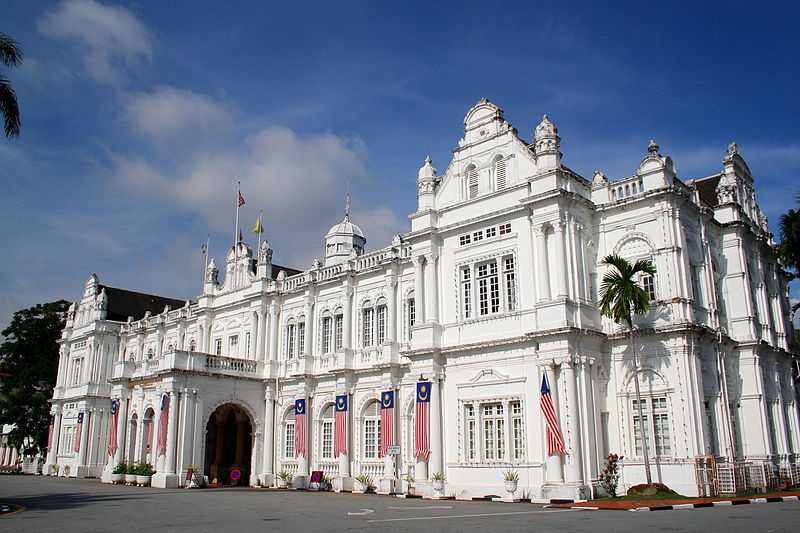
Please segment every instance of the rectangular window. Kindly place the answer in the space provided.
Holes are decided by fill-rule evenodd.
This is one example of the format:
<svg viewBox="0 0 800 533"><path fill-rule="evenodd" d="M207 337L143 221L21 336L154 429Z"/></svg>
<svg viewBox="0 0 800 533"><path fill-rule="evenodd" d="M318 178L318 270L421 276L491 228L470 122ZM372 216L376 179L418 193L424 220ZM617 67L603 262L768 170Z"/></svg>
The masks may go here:
<svg viewBox="0 0 800 533"><path fill-rule="evenodd" d="M294 358L295 336L295 324L289 324L286 328L286 358Z"/></svg>
<svg viewBox="0 0 800 533"><path fill-rule="evenodd" d="M362 311L362 318L363 322L362 327L363 328L362 343L364 347L372 346L373 342L373 328L374 308L367 308Z"/></svg>
<svg viewBox="0 0 800 533"><path fill-rule="evenodd" d="M671 441L666 397L661 396L648 399L642 399L642 407L644 419L644 431L648 446L648 451L655 451L655 456L671 456ZM635 444L635 455L642 456L642 442L639 424L638 404L635 399L631 402L632 408L633 431Z"/></svg>
<svg viewBox="0 0 800 533"><path fill-rule="evenodd" d="M467 171L467 176L469 192L469 198L474 198L478 196L479 189L478 180L478 172L476 168L473 167Z"/></svg>
<svg viewBox="0 0 800 533"><path fill-rule="evenodd" d="M377 308L377 344L381 345L385 342L386 330L386 313L387 309L385 305L382 305Z"/></svg>
<svg viewBox="0 0 800 533"><path fill-rule="evenodd" d="M380 437L380 419L367 419L364 423L364 459L374 459L378 458L378 445Z"/></svg>
<svg viewBox="0 0 800 533"><path fill-rule="evenodd" d="M245 356L249 358L251 354L250 351L251 335L250 331L245 334L245 345L244 352Z"/></svg>
<svg viewBox="0 0 800 533"><path fill-rule="evenodd" d="M229 337L229 350L227 354L229 356L235 356L239 355L238 352L238 335L234 335Z"/></svg>
<svg viewBox="0 0 800 533"><path fill-rule="evenodd" d="M415 299L411 297L408 301L408 321L409 341L412 337L412 328L415 324Z"/></svg>
<svg viewBox="0 0 800 533"><path fill-rule="evenodd" d="M524 450L524 441L523 418L521 403L522 402L517 401L510 403L512 434L512 460L519 461L523 460L525 455Z"/></svg>
<svg viewBox="0 0 800 533"><path fill-rule="evenodd" d="M286 424L284 434L285 434L284 443L284 459L294 459L295 454L294 447L295 424L293 421Z"/></svg>
<svg viewBox="0 0 800 533"><path fill-rule="evenodd" d="M325 459L333 459L333 426L334 424L332 420L324 420L322 426L322 457Z"/></svg>
<svg viewBox="0 0 800 533"><path fill-rule="evenodd" d="M506 188L506 160L501 159L496 162L495 171L496 169L496 186L498 190Z"/></svg>
<svg viewBox="0 0 800 533"><path fill-rule="evenodd" d="M470 244L471 240L471 235L469 234L464 234L466 235L461 235L459 238L459 244L462 246L469 244Z"/></svg>
<svg viewBox="0 0 800 533"><path fill-rule="evenodd" d="M475 410L472 405L467 405L465 409L466 428L465 437L465 442L466 456L467 460L471 461L475 460L477 443L476 438L476 427Z"/></svg>
<svg viewBox="0 0 800 533"><path fill-rule="evenodd" d="M471 275L471 271L469 267L461 268L461 279L463 302L463 313L465 319L471 317L471 294L472 290Z"/></svg>
<svg viewBox="0 0 800 533"><path fill-rule="evenodd" d="M343 315L339 314L341 315L336 315L334 319L335 339L334 343L336 352L337 351L341 350L343 346Z"/></svg>
<svg viewBox="0 0 800 533"><path fill-rule="evenodd" d="M507 311L514 311L516 308L515 274L515 264L514 257L512 256L504 258L503 264L505 283L506 297Z"/></svg>
<svg viewBox="0 0 800 533"><path fill-rule="evenodd" d="M647 274L642 276L641 281L642 287L649 296L650 301L655 301L656 297L654 279L652 275Z"/></svg>
<svg viewBox="0 0 800 533"><path fill-rule="evenodd" d="M484 447L484 459L488 461L502 461L505 456L505 425L504 412L502 404L485 404L482 406L483 414L483 423L484 433L483 437Z"/></svg>
<svg viewBox="0 0 800 533"><path fill-rule="evenodd" d="M506 224L501 224L499 227L499 235L503 235L507 234L511 232L511 224L509 223L504 223Z"/></svg>
<svg viewBox="0 0 800 533"><path fill-rule="evenodd" d="M483 239L483 232L484 231L480 230L473 233L473 239L475 242L479 241Z"/></svg>
<svg viewBox="0 0 800 533"><path fill-rule="evenodd" d="M496 236L496 227L488 227L490 228L486 228L485 233L486 239L491 238Z"/></svg>
<svg viewBox="0 0 800 533"><path fill-rule="evenodd" d="M331 317L327 316L322 318L321 325L321 350L323 354L330 353L331 327Z"/></svg>
<svg viewBox="0 0 800 533"><path fill-rule="evenodd" d="M491 309L491 313L497 313L500 309L500 301L499 282L497 270L497 264L493 262L489 264L490 297Z"/></svg>
<svg viewBox="0 0 800 533"><path fill-rule="evenodd" d="M218 355L222 355L222 338L216 338L215 341L215 354Z"/></svg>
<svg viewBox="0 0 800 533"><path fill-rule="evenodd" d="M297 342L298 352L298 356L305 354L305 322L300 322L297 326L297 335L298 339Z"/></svg>
<svg viewBox="0 0 800 533"><path fill-rule="evenodd" d="M485 265L479 265L477 270L478 280L479 313L481 315L487 315L489 307L488 306L488 265L484 264Z"/></svg>

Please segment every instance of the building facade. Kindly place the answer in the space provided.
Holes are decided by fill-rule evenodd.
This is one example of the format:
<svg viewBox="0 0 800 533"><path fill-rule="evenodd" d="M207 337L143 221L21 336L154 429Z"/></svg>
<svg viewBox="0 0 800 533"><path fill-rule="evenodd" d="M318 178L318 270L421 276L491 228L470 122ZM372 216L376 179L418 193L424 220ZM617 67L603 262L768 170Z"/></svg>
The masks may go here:
<svg viewBox="0 0 800 533"><path fill-rule="evenodd" d="M632 176L611 181L599 170L588 180L562 164L558 128L545 116L528 142L506 121L502 110L484 98L466 113L463 135L441 175L427 158L417 176L418 208L410 217L410 229L383 248L365 253L366 236L348 214L325 235L324 257L302 272L273 265L268 241L255 251L242 241L228 250L222 282L213 259L207 269L202 294L194 301L182 302L105 287L93 274L71 311L62 337L60 367L53 402L53 441L44 470L106 479L118 462L151 462L158 471L152 483L159 486L182 486L189 467L225 484L236 469L245 483L271 485L278 473L288 473L302 486L311 471L322 470L340 491L351 489L354 476L369 475L383 491L403 490L412 476L418 491L429 494L432 475L444 473L447 493L461 497L503 493L503 471L513 468L520 475L519 494L537 499L590 497L609 453L623 454L623 485L644 482L643 445L649 448L654 478L685 494L696 494L695 457L713 454L720 462L742 460L791 465L800 457L798 402L791 369L797 353L790 325L786 283L764 216L755 199L753 176L735 144L729 145L718 173L700 179L680 180L672 160L652 141ZM630 260L652 259L658 273L638 280L651 296L652 311L635 319L638 365L634 362L626 329L600 316L597 305L605 255L613 253ZM567 453L548 455L539 389L546 374ZM417 424L417 383L429 389L427 430ZM641 382L645 444L639 432L633 378ZM381 409L385 392L392 392L391 412ZM337 415L337 398L346 399L344 417ZM345 422L344 450L336 428ZM419 454L422 431L428 443Z"/></svg>

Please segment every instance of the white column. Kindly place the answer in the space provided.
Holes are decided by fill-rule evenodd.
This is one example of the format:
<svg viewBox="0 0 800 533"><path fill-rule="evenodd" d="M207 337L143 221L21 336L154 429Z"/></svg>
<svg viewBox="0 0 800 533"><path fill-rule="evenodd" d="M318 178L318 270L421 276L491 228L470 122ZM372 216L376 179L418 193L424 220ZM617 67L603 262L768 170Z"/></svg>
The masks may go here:
<svg viewBox="0 0 800 533"><path fill-rule="evenodd" d="M126 398L124 399L120 399L117 430L117 449L112 460L114 465L121 463L123 460L126 442L125 437L127 421L128 405L129 400Z"/></svg>
<svg viewBox="0 0 800 533"><path fill-rule="evenodd" d="M49 466L57 463L57 457L60 433L62 418L62 413L60 407L55 411L55 415L53 427L53 432L51 438L51 443L49 451L48 449L47 469L45 470L45 474L49 474Z"/></svg>
<svg viewBox="0 0 800 533"><path fill-rule="evenodd" d="M343 286L344 305L343 314L343 348L349 350L353 348L352 343L352 333L353 304L352 299L353 293L353 289L347 280Z"/></svg>
<svg viewBox="0 0 800 533"><path fill-rule="evenodd" d="M569 436L568 443L568 449L566 472L566 482L571 483L583 483L582 453L580 423L580 414L576 373L576 361L570 360L561 364L561 368L567 391L567 423L561 429Z"/></svg>
<svg viewBox="0 0 800 533"><path fill-rule="evenodd" d="M533 228L536 236L536 249L537 271L536 273L538 293L538 301L541 302L550 300L551 296L550 290L549 271L547 252L546 226L542 225L538 225Z"/></svg>
<svg viewBox="0 0 800 533"><path fill-rule="evenodd" d="M274 473L273 465L274 461L275 422L274 411L274 401L272 392L268 390L265 394L265 408L263 438L264 438L262 463L261 474L263 475L261 480L263 484L268 486L272 484L272 480Z"/></svg>
<svg viewBox="0 0 800 533"><path fill-rule="evenodd" d="M194 464L195 431L196 421L196 391L187 388L183 390L182 406L181 410L183 414L183 430L181 460L179 467L181 472L188 469L189 465Z"/></svg>
<svg viewBox="0 0 800 533"><path fill-rule="evenodd" d="M270 327L269 342L270 346L269 351L269 361L276 361L278 358L278 348L279 344L278 342L280 333L279 324L280 323L279 314L280 309L276 301L274 299L270 305Z"/></svg>
<svg viewBox="0 0 800 533"><path fill-rule="evenodd" d="M313 324L314 296L310 292L306 297L305 306L305 321L304 344L304 348L303 355L308 356L312 355L313 337Z"/></svg>
<svg viewBox="0 0 800 533"><path fill-rule="evenodd" d="M434 377L431 382L430 431L431 451L428 474L432 475L438 472L444 473L443 462L442 422L440 381L438 377Z"/></svg>
<svg viewBox="0 0 800 533"><path fill-rule="evenodd" d="M387 339L389 343L394 344L397 340L397 279L392 272L386 278L386 283L388 290L388 318Z"/></svg>
<svg viewBox="0 0 800 533"><path fill-rule="evenodd" d="M559 483L563 482L562 458L560 454L547 455L547 447L546 440L543 449L545 454L546 468L546 482L551 483ZM548 382L551 390L551 397L554 407L555 413L563 432L563 427L560 423L561 418L559 415L559 404L558 383L555 370L555 366L552 362L543 367L547 375ZM542 418L542 425L543 435L546 435L546 422Z"/></svg>
<svg viewBox="0 0 800 533"><path fill-rule="evenodd" d="M414 282L415 290L415 311L416 315L415 320L417 324L423 324L426 320L424 286L424 256L418 256L414 258L415 274Z"/></svg>
<svg viewBox="0 0 800 533"><path fill-rule="evenodd" d="M435 323L439 322L437 269L436 264L437 256L433 253L426 255L427 262L425 269L425 287L427 304L427 322Z"/></svg>
<svg viewBox="0 0 800 533"><path fill-rule="evenodd" d="M171 394L168 418L166 461L165 469L167 474L175 474L176 454L177 418L180 404L179 399L180 395L175 388L169 393Z"/></svg>
<svg viewBox="0 0 800 533"><path fill-rule="evenodd" d="M568 264L566 258L566 242L565 222L559 219L554 225L554 236L556 244L556 278L557 282L556 293L557 297L568 297Z"/></svg>
<svg viewBox="0 0 800 533"><path fill-rule="evenodd" d="M81 432L81 438L79 454L78 466L85 466L86 462L88 445L89 429L89 423L92 417L88 409L84 411L84 417Z"/></svg>

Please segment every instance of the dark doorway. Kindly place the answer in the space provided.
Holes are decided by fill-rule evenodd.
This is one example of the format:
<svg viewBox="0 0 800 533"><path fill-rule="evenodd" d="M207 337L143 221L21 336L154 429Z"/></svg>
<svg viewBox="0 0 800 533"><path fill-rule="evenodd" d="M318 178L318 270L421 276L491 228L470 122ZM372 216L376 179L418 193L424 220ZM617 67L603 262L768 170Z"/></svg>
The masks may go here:
<svg viewBox="0 0 800 533"><path fill-rule="evenodd" d="M210 483L220 486L248 486L249 482L252 446L252 426L249 417L242 408L234 404L224 404L215 410L210 417L206 429L206 441L204 470Z"/></svg>

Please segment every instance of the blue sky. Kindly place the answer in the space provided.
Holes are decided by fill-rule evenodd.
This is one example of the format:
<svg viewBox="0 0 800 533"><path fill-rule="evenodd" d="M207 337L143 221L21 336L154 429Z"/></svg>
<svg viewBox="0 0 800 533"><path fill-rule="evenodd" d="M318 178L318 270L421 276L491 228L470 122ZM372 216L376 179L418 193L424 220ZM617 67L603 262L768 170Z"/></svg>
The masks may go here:
<svg viewBox="0 0 800 533"><path fill-rule="evenodd" d="M248 201L241 214L246 231L261 208L276 262L304 268L322 251L322 235L342 216L348 183L354 196L354 218L367 232L368 248L384 246L393 234L408 229L407 214L415 209L415 175L426 154L443 170L461 133L464 112L482 96L503 107L509 120L527 139L544 112L559 126L565 163L588 177L597 167L613 178L631 175L652 137L673 157L683 180L718 172L726 143L736 140L755 175L758 198L773 227L800 187L800 144L797 55L800 50L797 3L750 2L594 3L328 2L121 2L78 0L46 2L6 0L0 30L16 38L26 53L23 67L7 72L18 93L23 115L22 137L1 142L0 247L7 252L0 266L0 326L17 308L57 298L76 299L87 276L94 270L106 284L188 298L199 293L202 257L198 248L210 232L212 255L220 259L232 239L236 176Z"/></svg>

